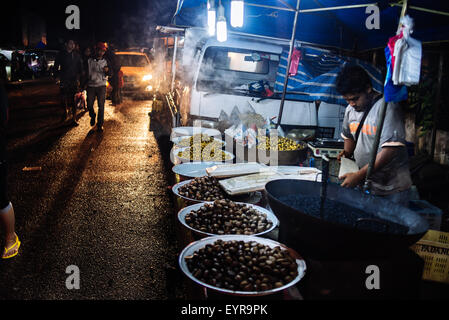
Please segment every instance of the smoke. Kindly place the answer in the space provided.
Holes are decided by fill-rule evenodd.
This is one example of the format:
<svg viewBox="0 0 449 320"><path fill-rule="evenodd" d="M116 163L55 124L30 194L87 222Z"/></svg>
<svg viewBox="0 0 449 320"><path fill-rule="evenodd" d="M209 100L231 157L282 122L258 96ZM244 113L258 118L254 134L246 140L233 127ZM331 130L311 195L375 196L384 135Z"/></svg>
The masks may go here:
<svg viewBox="0 0 449 320"><path fill-rule="evenodd" d="M157 34L156 27L158 25L167 25L169 24L176 9L176 0L172 0L170 1L137 1L138 5L135 6L133 11L123 11L120 15L120 24L117 22L117 28L115 28L114 37L121 47L140 47L138 46L152 47L153 39ZM126 8L126 1L123 7Z"/></svg>

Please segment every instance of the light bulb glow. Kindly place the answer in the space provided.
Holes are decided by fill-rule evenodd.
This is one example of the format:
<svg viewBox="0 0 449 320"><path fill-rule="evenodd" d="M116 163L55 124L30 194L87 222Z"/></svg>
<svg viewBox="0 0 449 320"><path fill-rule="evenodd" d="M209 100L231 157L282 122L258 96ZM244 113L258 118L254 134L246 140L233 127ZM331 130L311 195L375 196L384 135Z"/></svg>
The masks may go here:
<svg viewBox="0 0 449 320"><path fill-rule="evenodd" d="M240 28L243 27L244 13L244 1L242 0L232 0L231 3L231 26Z"/></svg>
<svg viewBox="0 0 449 320"><path fill-rule="evenodd" d="M210 8L208 11L208 31L210 36L213 36L215 33L216 17L216 13L215 8Z"/></svg>
<svg viewBox="0 0 449 320"><path fill-rule="evenodd" d="M225 19L219 19L219 21L217 23L217 40L220 42L225 42L227 39L227 23Z"/></svg>
<svg viewBox="0 0 449 320"><path fill-rule="evenodd" d="M225 12L224 8L220 2L218 9L217 30L217 41L221 42L225 42L227 39L227 24L225 16Z"/></svg>

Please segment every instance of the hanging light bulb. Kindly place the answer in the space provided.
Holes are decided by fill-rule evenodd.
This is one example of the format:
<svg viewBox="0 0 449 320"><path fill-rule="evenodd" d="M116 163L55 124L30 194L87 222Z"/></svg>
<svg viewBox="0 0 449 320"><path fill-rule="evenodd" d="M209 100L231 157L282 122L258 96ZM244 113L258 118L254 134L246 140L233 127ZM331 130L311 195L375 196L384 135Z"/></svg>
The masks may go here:
<svg viewBox="0 0 449 320"><path fill-rule="evenodd" d="M214 36L215 34L216 20L216 16L215 1L213 0L208 0L207 4L208 14L207 16L208 20L208 32L210 36Z"/></svg>
<svg viewBox="0 0 449 320"><path fill-rule="evenodd" d="M224 13L224 8L221 3L221 0L218 8L218 12L217 29L217 40L220 42L225 42L227 39L227 24L226 19Z"/></svg>
<svg viewBox="0 0 449 320"><path fill-rule="evenodd" d="M243 27L244 13L244 1L242 0L232 0L231 3L231 26L240 28Z"/></svg>

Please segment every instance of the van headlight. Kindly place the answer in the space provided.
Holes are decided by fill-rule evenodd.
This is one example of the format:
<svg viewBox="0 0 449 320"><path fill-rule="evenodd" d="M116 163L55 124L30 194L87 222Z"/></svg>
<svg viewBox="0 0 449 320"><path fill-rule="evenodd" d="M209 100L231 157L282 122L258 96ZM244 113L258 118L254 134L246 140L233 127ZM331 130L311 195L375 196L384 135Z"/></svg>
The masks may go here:
<svg viewBox="0 0 449 320"><path fill-rule="evenodd" d="M148 81L152 80L152 75L150 74L143 76L142 81Z"/></svg>

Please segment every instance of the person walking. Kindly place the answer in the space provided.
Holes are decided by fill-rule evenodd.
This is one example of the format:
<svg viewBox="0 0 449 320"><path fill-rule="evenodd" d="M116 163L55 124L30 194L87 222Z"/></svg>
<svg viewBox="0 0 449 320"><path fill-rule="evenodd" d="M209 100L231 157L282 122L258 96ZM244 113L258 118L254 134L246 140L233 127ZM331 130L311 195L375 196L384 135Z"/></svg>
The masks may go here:
<svg viewBox="0 0 449 320"><path fill-rule="evenodd" d="M0 225L2 232L4 248L1 258L4 259L9 259L14 257L18 254L21 243L15 231L15 216L13 207L8 197L7 190L7 167L6 144L6 126L8 118L8 106L7 95L2 83L0 82L0 140Z"/></svg>
<svg viewBox="0 0 449 320"><path fill-rule="evenodd" d="M107 61L110 68L110 72L111 76L108 82L112 85L111 99L112 105L117 105L121 103L120 77L119 73L121 69L121 66L119 60L114 52L112 45L110 45L105 53L105 57Z"/></svg>
<svg viewBox="0 0 449 320"><path fill-rule="evenodd" d="M97 131L101 132L103 131L104 117L104 108L106 96L106 91L107 77L110 73L110 70L107 61L104 57L107 47L105 43L99 42L96 46L95 56L88 59L86 74L87 85L87 105L90 117L91 118L90 123L93 128L97 124ZM96 98L98 105L98 116L96 122L96 114L93 107Z"/></svg>
<svg viewBox="0 0 449 320"><path fill-rule="evenodd" d="M79 90L79 83L82 72L82 61L80 55L75 50L75 42L70 39L65 43L65 50L60 51L56 57L54 67L55 73L55 77L60 79L61 100L64 109L63 118L64 122L67 118L68 113L67 108L72 112L72 122L74 125L78 125L76 118L76 112L75 95Z"/></svg>

